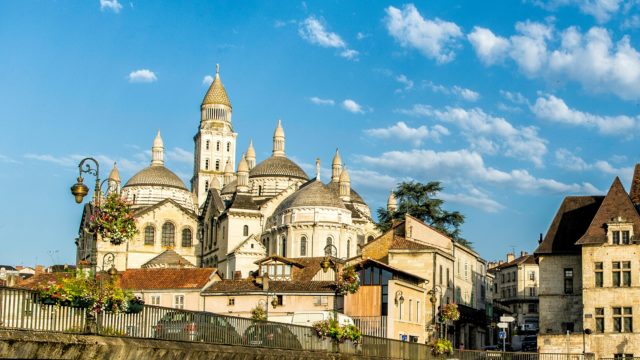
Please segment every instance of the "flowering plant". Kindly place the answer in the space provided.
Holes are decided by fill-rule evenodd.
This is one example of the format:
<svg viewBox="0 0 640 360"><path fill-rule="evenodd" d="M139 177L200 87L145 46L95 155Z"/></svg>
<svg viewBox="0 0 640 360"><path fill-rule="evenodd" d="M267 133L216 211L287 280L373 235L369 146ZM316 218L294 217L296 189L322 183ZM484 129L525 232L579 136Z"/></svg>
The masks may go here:
<svg viewBox="0 0 640 360"><path fill-rule="evenodd" d="M432 341L430 345L431 347L431 351L433 355L449 355L453 353L453 348L452 344L449 340L445 339L439 339Z"/></svg>
<svg viewBox="0 0 640 360"><path fill-rule="evenodd" d="M131 205L114 192L106 196L105 203L101 206L96 208L96 212L90 217L91 227L97 231L104 238L109 239L112 244L118 245L133 238L137 233L136 223Z"/></svg>
<svg viewBox="0 0 640 360"><path fill-rule="evenodd" d="M254 320L262 321L266 321L267 319L266 312L263 306L259 305L258 305L251 310L251 318Z"/></svg>
<svg viewBox="0 0 640 360"><path fill-rule="evenodd" d="M442 317L444 321L457 321L460 317L460 312L459 312L457 304L453 303L445 304L442 308Z"/></svg>
<svg viewBox="0 0 640 360"><path fill-rule="evenodd" d="M358 344L361 340L361 331L354 325L340 325L338 321L333 319L315 322L312 326L317 336L321 339L329 338L336 342L341 343L347 340L349 340L355 344Z"/></svg>
<svg viewBox="0 0 640 360"><path fill-rule="evenodd" d="M339 295L353 294L357 292L359 288L360 284L360 279L358 275L353 267L349 266L344 268L340 274L337 281L336 286L336 290Z"/></svg>

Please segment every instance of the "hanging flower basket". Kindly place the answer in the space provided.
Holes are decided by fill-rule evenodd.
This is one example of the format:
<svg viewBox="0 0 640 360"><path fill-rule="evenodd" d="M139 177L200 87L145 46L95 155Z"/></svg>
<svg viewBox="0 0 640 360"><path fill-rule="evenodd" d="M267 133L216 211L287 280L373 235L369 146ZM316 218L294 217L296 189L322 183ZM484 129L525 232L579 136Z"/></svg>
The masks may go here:
<svg viewBox="0 0 640 360"><path fill-rule="evenodd" d="M442 310L442 314L443 320L448 321L455 321L459 320L460 316L460 313L457 304L451 303L443 306Z"/></svg>
<svg viewBox="0 0 640 360"><path fill-rule="evenodd" d="M119 245L132 239L137 233L136 223L131 205L117 194L113 193L107 196L103 205L97 208L95 212L90 218L90 228L94 229L101 235L103 239L108 239L114 245Z"/></svg>
<svg viewBox="0 0 640 360"><path fill-rule="evenodd" d="M321 339L328 338L337 343L342 343L348 340L351 341L355 346L361 341L361 331L354 325L340 325L338 321L334 319L330 319L313 323L312 327L317 336Z"/></svg>
<svg viewBox="0 0 640 360"><path fill-rule="evenodd" d="M130 314L136 314L141 312L144 308L144 300L141 299L143 298L137 297L133 297L127 301L127 305L125 311L125 313Z"/></svg>
<svg viewBox="0 0 640 360"><path fill-rule="evenodd" d="M445 339L438 339L433 341L430 345L431 347L431 351L432 355L438 356L443 355L451 355L453 352L453 348L452 344L449 340Z"/></svg>
<svg viewBox="0 0 640 360"><path fill-rule="evenodd" d="M350 267L345 267L339 276L336 285L336 292L340 295L353 294L357 292L359 288L360 284L360 280L358 275L353 267L349 266Z"/></svg>

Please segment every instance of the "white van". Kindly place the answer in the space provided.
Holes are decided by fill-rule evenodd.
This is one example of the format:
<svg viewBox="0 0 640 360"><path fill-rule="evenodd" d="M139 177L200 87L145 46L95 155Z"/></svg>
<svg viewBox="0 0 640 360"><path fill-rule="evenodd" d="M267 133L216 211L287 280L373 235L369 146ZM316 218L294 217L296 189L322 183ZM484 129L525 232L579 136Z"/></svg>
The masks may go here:
<svg viewBox="0 0 640 360"><path fill-rule="evenodd" d="M298 312L294 313L292 317L291 324L311 327L315 322L327 320L334 318L334 312L330 311L307 311L305 312ZM341 325L354 325L353 319L341 313L336 313L338 321Z"/></svg>

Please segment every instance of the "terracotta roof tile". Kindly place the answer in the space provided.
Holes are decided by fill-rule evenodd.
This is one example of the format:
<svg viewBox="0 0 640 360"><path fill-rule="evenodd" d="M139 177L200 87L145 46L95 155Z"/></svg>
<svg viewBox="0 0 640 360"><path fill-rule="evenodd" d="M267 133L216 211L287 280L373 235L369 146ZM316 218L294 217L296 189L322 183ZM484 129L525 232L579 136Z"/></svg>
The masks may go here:
<svg viewBox="0 0 640 360"><path fill-rule="evenodd" d="M122 273L120 281L123 288L135 290L172 289L201 289L208 283L211 276L216 272L216 268L161 268L157 269L129 269Z"/></svg>
<svg viewBox="0 0 640 360"><path fill-rule="evenodd" d="M509 262L499 265L491 269L502 269L522 264L535 264L535 259L533 255L525 255L517 258Z"/></svg>
<svg viewBox="0 0 640 360"><path fill-rule="evenodd" d="M406 250L420 250L433 249L429 246L415 241L409 240L402 236L394 235L394 238L389 248L389 249Z"/></svg>
<svg viewBox="0 0 640 360"><path fill-rule="evenodd" d="M294 280L290 281L275 281L271 280L269 283L269 291L280 292L327 292L331 293L335 291L332 281L298 281ZM263 291L262 285L257 283L250 279L245 279L243 280L225 280L216 282L203 291L206 293L232 293L255 292Z"/></svg>

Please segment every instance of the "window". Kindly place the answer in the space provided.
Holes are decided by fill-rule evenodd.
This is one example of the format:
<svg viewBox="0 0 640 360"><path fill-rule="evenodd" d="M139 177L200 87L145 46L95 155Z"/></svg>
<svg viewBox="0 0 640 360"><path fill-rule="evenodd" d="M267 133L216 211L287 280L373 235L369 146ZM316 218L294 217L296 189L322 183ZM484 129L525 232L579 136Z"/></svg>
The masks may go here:
<svg viewBox="0 0 640 360"><path fill-rule="evenodd" d="M191 247L192 245L192 233L191 229L187 228L184 228L182 232L182 247Z"/></svg>
<svg viewBox="0 0 640 360"><path fill-rule="evenodd" d="M258 196L261 196L262 194L262 187L260 184L258 187Z"/></svg>
<svg viewBox="0 0 640 360"><path fill-rule="evenodd" d="M229 152L230 150L230 145L231 145L229 141L227 144L226 151Z"/></svg>
<svg viewBox="0 0 640 360"><path fill-rule="evenodd" d="M281 250L280 254L282 257L286 257L287 256L286 252L287 248L287 241L286 237L283 236L281 240Z"/></svg>
<svg viewBox="0 0 640 360"><path fill-rule="evenodd" d="M184 295L175 295L174 298L174 308L179 309L183 309L184 307Z"/></svg>
<svg viewBox="0 0 640 360"><path fill-rule="evenodd" d="M205 170L208 170L209 168L209 159L205 159Z"/></svg>
<svg viewBox="0 0 640 360"><path fill-rule="evenodd" d="M503 274L505 273L501 274L501 282L504 283L505 281L505 274Z"/></svg>
<svg viewBox="0 0 640 360"><path fill-rule="evenodd" d="M632 307L613 307L613 332L633 332L632 319Z"/></svg>
<svg viewBox="0 0 640 360"><path fill-rule="evenodd" d="M443 281L443 268L441 264L439 267L439 284L442 285Z"/></svg>
<svg viewBox="0 0 640 360"><path fill-rule="evenodd" d="M249 234L249 229L248 225L244 225L243 228L243 236L248 236Z"/></svg>
<svg viewBox="0 0 640 360"><path fill-rule="evenodd" d="M634 358L633 354L623 353L616 353L618 354L614 354L614 360L630 360Z"/></svg>
<svg viewBox="0 0 640 360"><path fill-rule="evenodd" d="M314 296L314 305L317 306L326 306L328 303L328 296Z"/></svg>
<svg viewBox="0 0 640 360"><path fill-rule="evenodd" d="M623 231L621 232L622 238L622 244L627 244L627 246L630 242L630 232L628 231Z"/></svg>
<svg viewBox="0 0 640 360"><path fill-rule="evenodd" d="M613 231L612 234L612 243L615 245L619 245L620 243L620 231Z"/></svg>
<svg viewBox="0 0 640 360"><path fill-rule="evenodd" d="M565 268L564 271L564 293L567 294L573 294L573 269L571 268Z"/></svg>
<svg viewBox="0 0 640 360"><path fill-rule="evenodd" d="M217 141L216 146L216 150L219 151L220 151L220 141Z"/></svg>
<svg viewBox="0 0 640 360"><path fill-rule="evenodd" d="M535 303L532 303L528 304L528 313L537 313L537 307Z"/></svg>
<svg viewBox="0 0 640 360"><path fill-rule="evenodd" d="M420 301L416 301L416 322L420 323Z"/></svg>
<svg viewBox="0 0 640 360"><path fill-rule="evenodd" d="M306 236L302 236L301 238L300 247L300 256L306 256L307 254L307 240Z"/></svg>
<svg viewBox="0 0 640 360"><path fill-rule="evenodd" d="M631 284L631 266L629 260L624 262L612 262L612 287L629 287Z"/></svg>
<svg viewBox="0 0 640 360"><path fill-rule="evenodd" d="M283 295L276 295L275 300L276 298L277 303L277 306L282 306L284 304L283 301Z"/></svg>
<svg viewBox="0 0 640 360"><path fill-rule="evenodd" d="M154 305L159 306L160 304L160 295L154 295L152 296L151 297L151 305Z"/></svg>
<svg viewBox="0 0 640 360"><path fill-rule="evenodd" d="M162 227L162 245L165 246L174 246L175 240L175 228L173 224L169 222L165 222Z"/></svg>
<svg viewBox="0 0 640 360"><path fill-rule="evenodd" d="M412 309L413 301L411 298L409 301L408 319L410 321L412 321Z"/></svg>
<svg viewBox="0 0 640 360"><path fill-rule="evenodd" d="M530 271L529 274L529 280L534 281L535 281L536 277L535 271Z"/></svg>
<svg viewBox="0 0 640 360"><path fill-rule="evenodd" d="M347 259L350 258L350 248L351 240L349 239L347 240L347 244L346 255Z"/></svg>
<svg viewBox="0 0 640 360"><path fill-rule="evenodd" d="M228 306L234 306L235 304L235 298L231 297L232 298L228 298Z"/></svg>
<svg viewBox="0 0 640 360"><path fill-rule="evenodd" d="M154 245L154 240L155 230L153 226L149 225L150 226L145 227L145 231L144 244L147 245Z"/></svg>
<svg viewBox="0 0 640 360"><path fill-rule="evenodd" d="M603 287L603 263L601 262L596 262L594 266L595 270L595 287Z"/></svg>
<svg viewBox="0 0 640 360"><path fill-rule="evenodd" d="M205 190L208 190L209 188L209 181L207 180L205 180L205 187L204 185Z"/></svg>
<svg viewBox="0 0 640 360"><path fill-rule="evenodd" d="M622 286L626 287L630 287L631 285L631 263L628 261L624 261L626 262L622 262L622 271L623 269L622 275L623 273L622 282Z"/></svg>
<svg viewBox="0 0 640 360"><path fill-rule="evenodd" d="M447 288L449 287L450 279L450 270L448 267L446 270L446 271Z"/></svg>
<svg viewBox="0 0 640 360"><path fill-rule="evenodd" d="M529 296L532 297L536 296L536 288L534 287L530 287L529 290Z"/></svg>
<svg viewBox="0 0 640 360"><path fill-rule="evenodd" d="M604 308L595 308L595 331L598 333L604 333L605 329L604 312Z"/></svg>
<svg viewBox="0 0 640 360"><path fill-rule="evenodd" d="M620 287L621 285L621 271L620 262L613 262L612 265L612 286L615 287Z"/></svg>
<svg viewBox="0 0 640 360"><path fill-rule="evenodd" d="M216 160L215 165L215 170L218 171L220 170L220 160Z"/></svg>
<svg viewBox="0 0 640 360"><path fill-rule="evenodd" d="M210 146L210 141L208 140L206 140L205 144L206 144L205 146L206 150L209 150Z"/></svg>

